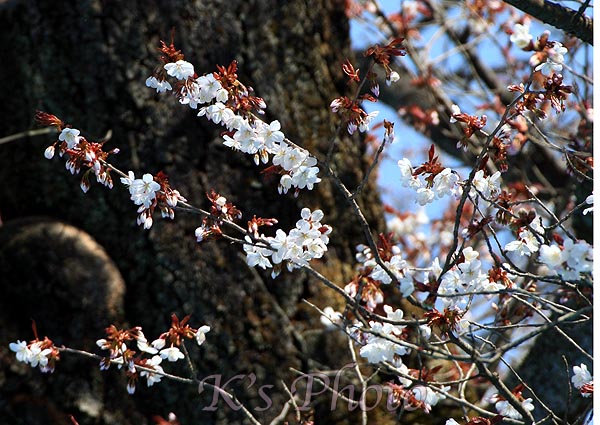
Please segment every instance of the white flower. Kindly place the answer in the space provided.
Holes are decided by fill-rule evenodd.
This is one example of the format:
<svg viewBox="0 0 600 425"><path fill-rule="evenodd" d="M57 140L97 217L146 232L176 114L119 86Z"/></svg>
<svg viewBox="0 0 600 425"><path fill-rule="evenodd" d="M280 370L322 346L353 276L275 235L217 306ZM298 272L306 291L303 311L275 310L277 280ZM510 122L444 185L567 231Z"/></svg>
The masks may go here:
<svg viewBox="0 0 600 425"><path fill-rule="evenodd" d="M195 335L195 337L196 341L199 346L203 344L205 342L206 338L206 333L208 333L211 329L208 325L204 325L198 329Z"/></svg>
<svg viewBox="0 0 600 425"><path fill-rule="evenodd" d="M192 64L183 60L179 60L174 63L168 63L164 65L164 68L167 72L167 74L180 80L185 80L190 77L194 75L194 68Z"/></svg>
<svg viewBox="0 0 600 425"><path fill-rule="evenodd" d="M561 267L563 261L560 248L558 245L554 244L550 246L546 245L541 245L540 250L539 261L545 264L552 269L557 269Z"/></svg>
<svg viewBox="0 0 600 425"><path fill-rule="evenodd" d="M401 255L397 254L392 257L389 262L384 262L388 269L397 279L401 278L404 274L404 269L407 265L406 261L402 259ZM378 264L375 264L373 259L372 261L375 265L370 275L371 278L378 280L385 284L388 284L392 282L392 279L386 271Z"/></svg>
<svg viewBox="0 0 600 425"><path fill-rule="evenodd" d="M459 423L455 420L452 418L446 420L445 425L459 425Z"/></svg>
<svg viewBox="0 0 600 425"><path fill-rule="evenodd" d="M410 353L409 349L388 339L372 334L367 334L367 342L359 351L361 356L367 358L368 362L374 364L386 361L393 362L396 356L400 356ZM383 324L378 322L371 321L370 324L373 331L380 334L392 337L401 334L405 326L398 326L387 323ZM393 311L392 307L387 306L386 313L391 320L401 320L403 314L401 310L397 310Z"/></svg>
<svg viewBox="0 0 600 425"><path fill-rule="evenodd" d="M434 191L428 188L418 188L416 194L416 202L420 204L418 205L424 206L433 201L435 197L435 195Z"/></svg>
<svg viewBox="0 0 600 425"><path fill-rule="evenodd" d="M260 126L258 129L258 136L264 138L264 144L267 149L272 149L276 145L282 143L284 139L284 134L280 131L281 127L280 122L276 120L267 125L265 124Z"/></svg>
<svg viewBox="0 0 600 425"><path fill-rule="evenodd" d="M529 25L516 24L513 29L513 33L510 37L510 41L518 47L522 49L526 48L530 43L533 37L529 32Z"/></svg>
<svg viewBox="0 0 600 425"><path fill-rule="evenodd" d="M342 313L335 311L332 307L328 306L323 309L323 315L321 315L320 320L323 325L327 327L336 327L333 325L340 325L342 322Z"/></svg>
<svg viewBox="0 0 600 425"><path fill-rule="evenodd" d="M507 251L512 252L516 252L521 256L525 255L528 256L532 253L531 252L524 240L519 239L514 241L513 241L506 244L504 248Z"/></svg>
<svg viewBox="0 0 600 425"><path fill-rule="evenodd" d="M283 157L281 165L286 170L290 171L299 168L309 157L308 152L302 149L296 148L292 148L283 150Z"/></svg>
<svg viewBox="0 0 600 425"><path fill-rule="evenodd" d="M160 350L163 348L164 348L166 341L164 338L158 338L151 343L152 347L156 348L156 349Z"/></svg>
<svg viewBox="0 0 600 425"><path fill-rule="evenodd" d="M146 208L149 208L156 196L156 192L160 189L160 185L156 182L151 174L144 174L142 179L135 179L131 171L128 178L122 178L121 181L125 184L129 184L129 190L131 195L131 199L135 205L142 205ZM129 183L125 182L129 181Z"/></svg>
<svg viewBox="0 0 600 425"><path fill-rule="evenodd" d="M217 124L224 122L224 123L233 118L234 112L230 109L226 107L223 103L218 102L209 106L206 111L207 118Z"/></svg>
<svg viewBox="0 0 600 425"><path fill-rule="evenodd" d="M583 215L587 215L588 213L593 212L593 202L594 204L593 196L593 192L586 198L585 202L589 205L591 205L591 207L589 207L583 210Z"/></svg>
<svg viewBox="0 0 600 425"><path fill-rule="evenodd" d="M406 187L413 178L412 174L413 172L413 168L409 159L405 158L399 160L397 164L400 169L400 171L402 186Z"/></svg>
<svg viewBox="0 0 600 425"><path fill-rule="evenodd" d="M141 377L147 377L147 387L151 386L155 383L160 382L163 376L160 374L150 372L143 370L139 373ZM163 369L160 365L163 359L161 356L155 355L152 359L146 362L145 366L154 370L161 373L165 373Z"/></svg>
<svg viewBox="0 0 600 425"><path fill-rule="evenodd" d="M444 393L451 388L447 386L441 388L439 392L434 390L429 387L421 386L417 386L412 389L412 391L416 399L425 403L426 407L426 411L428 411L430 407L434 406L441 400L445 399L447 397Z"/></svg>
<svg viewBox="0 0 600 425"><path fill-rule="evenodd" d="M268 258L272 253L271 250L260 247L253 245L250 237L246 235L245 239L248 243L243 245L243 248L246 253L246 258L247 264L251 267L259 266L264 269L270 268L272 267L271 263Z"/></svg>
<svg viewBox="0 0 600 425"><path fill-rule="evenodd" d="M555 72L560 72L563 68L562 64L564 63L564 55L569 51L559 42L554 42L553 46L548 50L548 56L547 61L536 66L535 71L541 71L541 73L548 76Z"/></svg>
<svg viewBox="0 0 600 425"><path fill-rule="evenodd" d="M141 331L138 331L136 339L137 341L137 346L140 351L145 352L151 354L155 354L159 351L157 349L149 345L147 340L144 335Z"/></svg>
<svg viewBox="0 0 600 425"><path fill-rule="evenodd" d="M407 366L405 364L401 363L397 368L399 373L398 374L398 379L403 386L407 387L411 385L413 381L407 377L404 376L410 376L409 370Z"/></svg>
<svg viewBox="0 0 600 425"><path fill-rule="evenodd" d="M319 167L308 167L303 165L298 168L294 172L292 176L292 185L300 189L307 188L308 190L312 190L315 184L320 182L321 180L317 175L319 171Z"/></svg>
<svg viewBox="0 0 600 425"><path fill-rule="evenodd" d="M11 351L15 352L17 360L25 363L29 363L31 355L31 352L26 343L27 342L18 340L16 343L9 343L9 347Z"/></svg>
<svg viewBox="0 0 600 425"><path fill-rule="evenodd" d="M185 357L183 353L177 347L171 346L172 347L162 349L159 354L164 359L166 359L172 362L176 362L177 360L182 359Z"/></svg>
<svg viewBox="0 0 600 425"><path fill-rule="evenodd" d="M219 88L216 92L215 97L217 102L221 102L224 103L228 100L229 95L227 91L223 88Z"/></svg>
<svg viewBox="0 0 600 425"><path fill-rule="evenodd" d="M426 340L429 340L431 336L432 332L431 328L428 325L424 324L419 326L419 332L422 337Z"/></svg>
<svg viewBox="0 0 600 425"><path fill-rule="evenodd" d="M215 79L214 74L208 74L208 75L199 77L196 81L200 89L200 103L208 103L214 98L218 96L222 99L224 96L220 91L222 87L219 81ZM223 100L219 100L217 101L223 102Z"/></svg>
<svg viewBox="0 0 600 425"><path fill-rule="evenodd" d="M359 123L359 130L360 132L364 132L369 131L369 126L372 120L379 115L379 111L374 111L370 113Z"/></svg>
<svg viewBox="0 0 600 425"><path fill-rule="evenodd" d="M96 341L96 345L100 348L104 350L109 349L110 347L110 343L105 339L100 339Z"/></svg>
<svg viewBox="0 0 600 425"><path fill-rule="evenodd" d="M158 80L156 77L152 76L146 80L146 85L147 87L156 89L157 93L161 93L163 92L172 90L172 87L168 81L164 80Z"/></svg>
<svg viewBox="0 0 600 425"><path fill-rule="evenodd" d="M497 193L500 191L499 179L501 174L498 170L490 176L484 177L484 170L478 170L475 175L472 182L474 188L482 194L484 198L488 199L493 197Z"/></svg>
<svg viewBox="0 0 600 425"><path fill-rule="evenodd" d="M437 198L441 198L446 195L452 195L454 191L454 188L459 179L457 175L449 168L445 168L444 170L436 175L433 180L433 186L432 188Z"/></svg>
<svg viewBox="0 0 600 425"><path fill-rule="evenodd" d="M389 86L393 83L397 82L400 78L399 74L395 71L392 71L388 77L386 79L386 84Z"/></svg>
<svg viewBox="0 0 600 425"><path fill-rule="evenodd" d="M450 123L454 123L457 122L456 118L453 116L461 114L461 110L459 106L455 104L454 103L451 107L452 114L449 120Z"/></svg>
<svg viewBox="0 0 600 425"><path fill-rule="evenodd" d="M554 62L550 59L546 60L548 61L542 63L537 66L536 65L535 71L540 71L543 75L548 76L549 76L556 72L560 72L563 68L562 64L559 64Z"/></svg>
<svg viewBox="0 0 600 425"><path fill-rule="evenodd" d="M393 307L384 304L383 309L386 314L387 318L394 321L401 321L403 318L404 312L400 309L398 309L394 310ZM397 329L400 326L396 326Z"/></svg>
<svg viewBox="0 0 600 425"><path fill-rule="evenodd" d="M374 364L386 361L393 361L395 355L402 355L407 354L407 349L400 345L386 339L378 337L370 338L370 341L359 350L360 355L365 358L366 358L369 363Z"/></svg>
<svg viewBox="0 0 600 425"><path fill-rule="evenodd" d="M28 359L31 366L35 367L39 365L42 368L46 367L48 363L48 356L53 351L49 348L41 350L41 342L36 342L30 346L30 354Z"/></svg>
<svg viewBox="0 0 600 425"><path fill-rule="evenodd" d="M588 370L585 364L581 363L580 366L574 366L573 371L574 375L572 376L571 381L575 387L575 388L580 389L584 385L592 381L593 379L592 375Z"/></svg>
<svg viewBox="0 0 600 425"><path fill-rule="evenodd" d="M44 151L44 155L46 159L52 159L55 153L55 149L54 145L51 145ZM584 211L584 214L588 213Z"/></svg>
<svg viewBox="0 0 600 425"><path fill-rule="evenodd" d="M500 415L510 418L515 419L522 419L522 415L511 405L505 400L500 400L495 405L496 409ZM525 410L531 411L535 409L532 403L532 399L528 398L521 402L522 406Z"/></svg>
<svg viewBox="0 0 600 425"><path fill-rule="evenodd" d="M564 56L568 51L569 50L565 47L559 42L554 42L554 45L548 51L549 58L556 64L560 64L564 63Z"/></svg>
<svg viewBox="0 0 600 425"><path fill-rule="evenodd" d="M407 297L411 295L414 291L414 287L413 278L410 276L405 276L400 279L400 291L403 297Z"/></svg>
<svg viewBox="0 0 600 425"><path fill-rule="evenodd" d="M566 239L563 244L563 248L561 255L562 260L567 263L567 266L577 273L591 271L592 267L592 260L593 254L591 246L584 241L578 241L575 243L570 239Z"/></svg>
<svg viewBox="0 0 600 425"><path fill-rule="evenodd" d="M70 128L66 128L61 131L59 137L59 141L63 141L67 143L67 148L72 149L79 144L79 140L81 139L79 130Z"/></svg>

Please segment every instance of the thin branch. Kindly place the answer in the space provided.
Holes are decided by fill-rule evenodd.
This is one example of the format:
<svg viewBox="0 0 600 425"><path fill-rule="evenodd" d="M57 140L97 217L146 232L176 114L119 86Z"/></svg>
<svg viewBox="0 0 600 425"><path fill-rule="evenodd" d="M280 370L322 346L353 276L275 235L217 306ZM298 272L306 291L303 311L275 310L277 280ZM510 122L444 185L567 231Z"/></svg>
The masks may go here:
<svg viewBox="0 0 600 425"><path fill-rule="evenodd" d="M6 143L12 142L20 139L25 138L37 136L45 134L56 133L56 129L53 127L48 127L44 128L24 131L0 138L0 145Z"/></svg>

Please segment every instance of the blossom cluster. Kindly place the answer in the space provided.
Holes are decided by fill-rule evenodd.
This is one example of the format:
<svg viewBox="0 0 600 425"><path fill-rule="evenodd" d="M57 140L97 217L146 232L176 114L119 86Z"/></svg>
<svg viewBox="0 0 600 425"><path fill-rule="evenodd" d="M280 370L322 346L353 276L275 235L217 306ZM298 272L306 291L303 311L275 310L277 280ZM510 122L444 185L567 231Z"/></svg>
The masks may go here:
<svg viewBox="0 0 600 425"><path fill-rule="evenodd" d="M535 67L534 71L540 71L543 75L550 76L554 73L559 72L563 69L564 60L564 56L569 50L559 42L555 41L548 41L549 35L548 31L544 32L534 44L533 37L530 33L528 24L515 24L509 40L522 50L536 51L529 61L530 65Z"/></svg>
<svg viewBox="0 0 600 425"><path fill-rule="evenodd" d="M466 247L462 253L463 261L456 265L446 273L442 277L437 293L441 298L441 302L444 307L462 310L466 309L472 294L480 292L488 293L505 289L505 285L500 281L489 280L489 274L482 269L482 263L477 252L471 247Z"/></svg>
<svg viewBox="0 0 600 425"><path fill-rule="evenodd" d="M202 345L206 339L206 333L210 332L210 327L205 325L197 329L190 327L188 323L190 315L180 321L176 316L172 314L172 322L169 330L150 343L149 344L140 326L127 330L122 330L112 325L106 329L107 338L99 339L96 343L98 347L109 352L108 356L101 359L100 370L107 370L111 364L116 364L119 369L124 367L128 378L127 391L131 394L135 392L136 384L140 377L145 378L148 387L160 382L165 373L161 365L163 361L175 362L186 357L179 347L183 344L184 339L194 339L198 345ZM138 353L126 344L136 341ZM153 357L143 357L144 355Z"/></svg>
<svg viewBox="0 0 600 425"><path fill-rule="evenodd" d="M517 411L513 405L508 402L505 398L495 393L490 399L494 404L496 409L501 416L517 420L522 419L522 415ZM512 393L519 402L524 410L529 411L533 411L534 407L532 398L525 398L522 394L522 384L513 389Z"/></svg>
<svg viewBox="0 0 600 425"><path fill-rule="evenodd" d="M137 211L138 215L137 222L138 225L143 225L144 229L148 229L153 225L153 220L152 216L155 208L159 208L163 218L174 219L174 209L179 201L187 201L178 191L170 187L167 176L160 171L155 177L148 173L144 174L141 179L135 177L133 172L129 171L128 176L120 179L122 184L128 187L133 203L139 207Z"/></svg>
<svg viewBox="0 0 600 425"><path fill-rule="evenodd" d="M430 386L422 385L416 385L412 387L407 386L411 384L402 384L388 383L387 387L391 390L389 397L390 399L390 405L394 404L403 405L405 409L410 411L413 410L422 409L425 413L429 413L432 407L436 405L440 401L446 398L445 392L449 390L450 386L445 386L441 389L435 390ZM403 381L412 382L408 379L405 379L399 378Z"/></svg>
<svg viewBox="0 0 600 425"><path fill-rule="evenodd" d="M403 259L399 245L394 245L390 247L388 252L382 249L379 250L382 255L383 266L377 263L370 249L362 244L356 247L357 251L356 258L358 262L358 266L359 272L369 279L385 285L392 284L393 278L398 281L401 294L405 297L409 296L413 293L414 289L413 279L408 262ZM356 288L352 285L348 285L345 291L351 296L356 296ZM385 246L387 240L382 244L379 246ZM374 303L375 305L382 302L382 300Z"/></svg>
<svg viewBox="0 0 600 425"><path fill-rule="evenodd" d="M563 241L561 237L556 237L561 243L544 244L544 229L538 220L534 220L527 226L522 226L519 230L517 240L507 243L504 248L506 251L518 253L521 256L530 256L534 253L539 252L537 260L541 263L549 268L551 275L558 275L565 280L579 280L582 273L588 273L592 271L593 261L593 247L583 240L573 241L570 237Z"/></svg>
<svg viewBox="0 0 600 425"><path fill-rule="evenodd" d="M407 340L411 332L405 325L400 324L404 317L404 312L400 309L395 309L389 305L383 305L382 309L388 321L369 321L369 329L363 329L358 321L347 327L347 332L361 344L358 354L372 364L385 363L397 372L400 385L391 382L386 385L390 391L390 402L402 405L410 410L423 409L426 413L441 400L445 398L445 393L451 388L447 385L435 390L418 382L433 380L433 376L438 368L430 371L409 369L403 362L401 356L410 354L411 349L402 342ZM430 339L432 331L428 325L424 324L417 327L418 338L422 341ZM330 322L340 323L340 314L329 308L325 321Z"/></svg>
<svg viewBox="0 0 600 425"><path fill-rule="evenodd" d="M364 344L360 349L358 354L367 359L369 363L376 364L382 362L389 362L398 365L402 364L400 356L406 355L410 353L410 349L393 341L401 339L405 326L401 325L395 325L387 322L383 323L374 321L370 321L370 331L362 334L364 340ZM383 308L387 318L393 321L402 321L404 314L400 308L395 310L389 305L384 305Z"/></svg>
<svg viewBox="0 0 600 425"><path fill-rule="evenodd" d="M246 256L247 263L252 267L258 266L264 269L273 268L272 277L277 276L281 270L281 265L285 263L290 271L301 266L305 266L313 259L321 258L326 251L332 227L321 223L324 213L320 210L311 211L305 207L301 211L301 219L296 222L296 226L288 234L279 228L274 237L266 237L262 234L260 239L266 243L259 241L253 241L249 235L245 237L246 242L243 246Z"/></svg>
<svg viewBox="0 0 600 425"><path fill-rule="evenodd" d="M505 250L509 252L515 252L522 256L530 256L531 254L539 251L540 246L545 230L539 220L534 220L527 226L523 226L519 229L517 240L507 243L504 247Z"/></svg>
<svg viewBox="0 0 600 425"><path fill-rule="evenodd" d="M416 201L419 205L423 206L432 202L436 199L440 199L448 195L453 195L457 193L458 184L459 178L457 174L449 168L442 168L437 172L432 174L427 178L417 170L414 169L408 158L404 158L398 161L398 166L400 170L400 178L402 186L412 188L416 193Z"/></svg>
<svg viewBox="0 0 600 425"><path fill-rule="evenodd" d="M101 183L109 188L113 188L113 181L110 173L111 169L106 162L109 155L118 153L120 149L116 148L108 152L103 152L103 146L105 142L91 142L81 135L80 130L67 126L64 122L54 115L41 111L37 111L35 117L36 121L42 125L55 127L59 133L58 140L46 148L44 155L47 159L52 159L54 156L58 147L60 157L67 153L67 159L65 165L66 169L73 174L78 174L82 168L87 168L80 182L80 187L85 194L90 188L89 176L91 172L94 174L98 183Z"/></svg>
<svg viewBox="0 0 600 425"><path fill-rule="evenodd" d="M35 118L40 124L55 127L59 132L58 141L49 146L44 153L46 159L53 159L58 145L60 157L67 153L66 168L73 174L78 174L83 167L89 169L83 174L80 185L84 194L90 189L89 174L93 172L98 182L112 189L114 184L110 173L114 170L124 176L119 180L128 187L133 203L138 206L138 214L137 223L147 229L151 228L153 221L152 215L155 209L159 209L163 218L174 219L174 209L179 201L187 201L178 191L170 187L167 176L162 171L153 176L148 173L137 179L131 170L126 177L107 162L108 155L119 153L118 147L108 152L103 151L104 142L91 142L81 135L80 130L67 126L57 117L48 113L38 111Z"/></svg>
<svg viewBox="0 0 600 425"><path fill-rule="evenodd" d="M476 192L482 195L485 200L489 200L495 198L500 192L500 178L501 174L499 170L490 175L485 174L484 170L478 170L475 174L472 182L472 186L474 190L469 195L474 196Z"/></svg>
<svg viewBox="0 0 600 425"><path fill-rule="evenodd" d="M312 190L315 184L319 183L317 160L304 149L289 143L281 129L280 121L275 120L268 124L258 118L251 110L261 114L266 105L263 99L251 95L251 88L246 88L237 78L237 66L234 61L227 68L218 66L218 72L197 77L192 64L181 59L174 62L167 61L164 65L164 72L157 73L146 80L146 85L160 92L174 90L180 103L198 111L198 116L203 116L214 123L224 126L226 130L223 134L223 144L231 149L252 155L256 164L267 164L272 155L273 168L268 171L281 175L278 187L279 193L287 193L291 188ZM166 75L178 80L173 89L171 84L166 81ZM168 53L168 48L163 47L163 51Z"/></svg>
<svg viewBox="0 0 600 425"><path fill-rule="evenodd" d="M455 123L460 122L464 124L461 127L464 137L457 142L457 148L462 148L466 151L468 147L468 139L480 130L484 128L487 122L487 116L485 115L480 116L472 115L462 112L459 106L454 103L451 108L452 112L449 121L451 123Z"/></svg>
<svg viewBox="0 0 600 425"><path fill-rule="evenodd" d="M591 273L593 264L593 249L587 242L580 240L575 242L571 239L566 239L561 246L554 244L548 245L544 244L540 246L538 260L550 269L551 274L557 274L565 280L579 280L582 273Z"/></svg>
<svg viewBox="0 0 600 425"><path fill-rule="evenodd" d="M210 237L218 237L222 235L221 225L223 224L223 220L232 221L242 218L242 212L226 198L213 190L212 190L206 194L208 199L211 203L210 214L211 212L211 217L203 217L202 224L194 231L198 243ZM270 224L276 224L276 220Z"/></svg>
<svg viewBox="0 0 600 425"><path fill-rule="evenodd" d="M337 97L330 104L330 108L332 112L341 114L346 124L348 133L352 135L357 129L361 132L367 132L373 119L378 116L379 111L375 111L368 113L362 108L362 101L377 102L380 93L379 89L379 85L376 78L376 74L368 72L365 79L370 81L370 93L356 94L353 100L346 96ZM372 60L374 64L378 64L384 68L386 79L385 81L388 86L400 80L400 75L391 69L390 64L393 57L403 56L407 53L402 45L404 38L394 38L386 46L375 45L370 47L365 51L364 55ZM359 90L362 86L360 74L360 69L355 69L348 58L342 65L342 71L347 75L349 79L348 83L355 83L359 84ZM390 138L389 123L386 126L386 138L393 142L393 130Z"/></svg>
<svg viewBox="0 0 600 425"><path fill-rule="evenodd" d="M56 362L59 360L60 356L58 349L54 346L53 342L46 337L43 341L37 339L29 343L19 340L9 344L10 350L14 352L18 361L28 364L32 367L39 367L40 371L45 373L54 371Z"/></svg>
<svg viewBox="0 0 600 425"><path fill-rule="evenodd" d="M426 413L430 412L432 407L436 405L440 401L445 399L447 393L451 387L445 385L435 389L431 386L416 382L429 382L434 381L434 376L440 368L439 366L429 370L427 368L417 369L411 369L402 363L396 370L400 384L389 382L386 387L390 390L390 402L402 405L405 409L409 411L421 409Z"/></svg>
<svg viewBox="0 0 600 425"><path fill-rule="evenodd" d="M385 300L381 286L397 282L399 290L404 297L410 296L414 290L413 278L408 262L404 260L399 246L392 243L391 236L380 234L377 246L378 254L382 262L378 263L370 248L360 243L356 248L357 272L354 278L345 286L344 290L350 297L359 299L366 303L365 307L372 311Z"/></svg>
<svg viewBox="0 0 600 425"><path fill-rule="evenodd" d="M584 397L591 397L593 393L593 378L591 374L588 370L586 365L582 363L578 366L573 366L573 371L574 375L571 377L571 381L574 387L579 390L581 395Z"/></svg>

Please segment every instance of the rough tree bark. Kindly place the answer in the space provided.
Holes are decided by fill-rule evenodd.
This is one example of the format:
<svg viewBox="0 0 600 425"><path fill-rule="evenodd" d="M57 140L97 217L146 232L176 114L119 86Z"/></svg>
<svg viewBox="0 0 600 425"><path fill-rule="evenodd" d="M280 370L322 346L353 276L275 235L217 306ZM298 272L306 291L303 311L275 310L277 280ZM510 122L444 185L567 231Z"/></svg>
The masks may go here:
<svg viewBox="0 0 600 425"><path fill-rule="evenodd" d="M0 2L3 101L0 105L5 135L33 127L32 118L36 108L54 113L95 139L112 130L108 146L122 149L113 161L121 169L155 173L164 169L173 185L195 203L206 207L204 193L212 187L239 206L247 216L277 217L283 230L297 221L300 205L323 209L335 231L326 261L318 267L340 285L349 279L354 246L363 240L360 228L325 178L316 191L303 193L297 199L277 195L277 181L263 180L250 158L235 154L220 144L219 130L166 96L160 100L142 84L157 63L158 39L168 39L174 26L176 44L201 73L214 71L216 65L238 60L242 80L268 103L267 120L278 119L290 140L323 153L336 129L335 117L327 110L331 99L346 89L339 66L349 52L348 27L343 1L147 1L113 2L96 0L56 2L22 1ZM10 223L26 216L57 218L90 234L104 248L123 276L127 290L122 301L124 316L103 316L88 327L73 331L86 312L66 310L48 292L31 292L44 278L62 292L78 282L61 282L48 275L48 261L59 261L67 268L77 267L78 257L46 258L40 250L27 275L13 268L0 276L0 314L3 326L0 332L0 415L6 423L67 423L66 414L74 414L80 424L148 424L150 416L176 411L183 423L242 423L243 415L225 407L209 413L200 409L211 401L212 394L198 398L197 389L163 381L158 388L145 389L140 382L136 396L128 397L119 373L96 374L79 371L98 367L92 362L65 356L54 375L47 377L32 369L17 369L6 347L9 341L27 338L30 317L36 320L39 332L68 345L94 350L93 342L110 319L123 326L141 325L150 339L167 328L170 314L192 314L192 322L213 327L203 348L190 350L200 377L221 373L225 380L240 373L256 373L258 383L276 385L271 393L275 406L257 416L263 421L273 417L286 399L279 380L291 381L295 377L288 367L306 370L315 350L301 334L318 322L318 316L300 304L301 298L318 299L318 305L336 304L332 293L302 274L285 274L276 280L248 268L237 247L217 242L197 246L192 234L200 218L179 212L174 223L158 220L149 232L135 226L135 209L124 189L107 190L95 184L86 196L78 189L78 178L69 175L58 161L46 161L41 154L51 138L37 137L0 145L0 206L5 234ZM361 142L345 138L339 141L333 164L344 182L354 188L367 167ZM360 201L375 230L382 228L382 214L376 191L369 185ZM248 406L265 406L254 388L247 390L241 384L235 392ZM52 237L43 243L47 250L60 254ZM98 275L96 285L104 291L108 284ZM346 349L341 345L330 354L339 358ZM22 307L9 316L7 307L15 303Z"/></svg>

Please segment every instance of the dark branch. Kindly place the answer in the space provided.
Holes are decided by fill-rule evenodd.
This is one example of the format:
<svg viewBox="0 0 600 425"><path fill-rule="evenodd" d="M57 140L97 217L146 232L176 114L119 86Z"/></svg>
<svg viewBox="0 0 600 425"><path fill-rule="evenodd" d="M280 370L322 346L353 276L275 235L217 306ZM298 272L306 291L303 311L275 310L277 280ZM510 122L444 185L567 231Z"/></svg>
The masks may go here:
<svg viewBox="0 0 600 425"><path fill-rule="evenodd" d="M505 0L505 2L538 19L546 23L575 36L585 42L593 46L593 20L574 10L564 7L557 3L541 0Z"/></svg>

